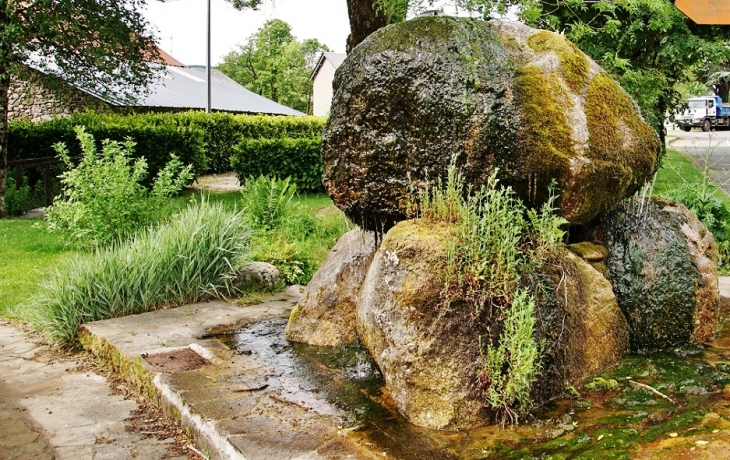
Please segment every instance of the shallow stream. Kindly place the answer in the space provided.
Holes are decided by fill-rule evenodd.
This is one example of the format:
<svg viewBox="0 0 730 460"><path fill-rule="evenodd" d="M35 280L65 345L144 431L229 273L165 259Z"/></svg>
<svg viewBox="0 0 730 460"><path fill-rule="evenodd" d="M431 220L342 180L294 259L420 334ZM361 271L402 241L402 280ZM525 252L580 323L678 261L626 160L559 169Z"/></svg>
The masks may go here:
<svg viewBox="0 0 730 460"><path fill-rule="evenodd" d="M641 356L631 355L614 368L604 373L593 391L578 388L573 399L557 400L535 411L531 419L516 427L494 426L456 432L446 432L421 428L406 422L394 408L379 372L362 347L325 348L292 343L283 339L286 319L276 318L250 325L220 339L240 354L252 354L283 373L298 391L311 394L310 403L325 400L339 408L351 435L375 451L385 453L383 458L402 459L602 459L649 458L665 459L730 458L730 392L725 389L730 383L730 327L724 327L718 339L712 343Z"/></svg>

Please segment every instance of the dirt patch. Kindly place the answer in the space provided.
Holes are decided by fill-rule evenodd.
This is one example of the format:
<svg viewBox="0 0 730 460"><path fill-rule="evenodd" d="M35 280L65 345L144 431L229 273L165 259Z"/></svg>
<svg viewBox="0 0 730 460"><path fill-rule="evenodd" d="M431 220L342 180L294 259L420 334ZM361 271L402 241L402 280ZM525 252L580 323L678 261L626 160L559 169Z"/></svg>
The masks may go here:
<svg viewBox="0 0 730 460"><path fill-rule="evenodd" d="M235 173L231 172L226 172L228 173L205 175L198 177L191 187L197 190L222 191L235 191L242 190L242 187Z"/></svg>
<svg viewBox="0 0 730 460"><path fill-rule="evenodd" d="M185 348L168 352L149 354L142 354L143 359L151 365L155 371L165 373L181 372L194 370L209 364L210 362L189 348Z"/></svg>

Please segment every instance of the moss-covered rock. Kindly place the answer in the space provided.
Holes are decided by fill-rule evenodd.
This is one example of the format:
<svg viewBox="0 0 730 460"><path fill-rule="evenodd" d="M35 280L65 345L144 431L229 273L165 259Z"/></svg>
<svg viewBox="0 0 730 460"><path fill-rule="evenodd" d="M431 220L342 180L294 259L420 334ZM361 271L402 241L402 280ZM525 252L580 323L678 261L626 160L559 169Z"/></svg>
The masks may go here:
<svg viewBox="0 0 730 460"><path fill-rule="evenodd" d="M286 338L291 341L304 343L317 346L339 346L357 343L355 328L355 308L362 284L376 250L374 234L355 228L340 238L306 288L301 299L292 312L286 328Z"/></svg>
<svg viewBox="0 0 730 460"><path fill-rule="evenodd" d="M628 352L628 325L619 307L610 282L590 264L570 251L565 251L559 264L549 267L542 275L543 283L551 289L539 291L538 300L540 316L540 336L545 342L545 354L543 358L543 376L536 383L532 393L538 402L552 399L564 392L565 387L579 387L587 380L615 364Z"/></svg>
<svg viewBox="0 0 730 460"><path fill-rule="evenodd" d="M366 229L383 231L406 217L409 185L419 189L443 177L454 154L468 181L478 188L495 168L499 168L502 183L512 186L529 206L538 206L546 201L550 182L558 181L561 214L572 223L583 223L614 208L621 199L632 194L654 172L659 151L658 137L646 126L626 94L591 60L560 35L513 23L486 22L474 19L438 16L419 18L379 30L355 48L337 72L331 114L323 135L324 183L337 206Z"/></svg>
<svg viewBox="0 0 730 460"><path fill-rule="evenodd" d="M442 224L429 224L421 220L411 220L397 224L387 233L373 260L363 285L357 306L357 330L359 338L383 373L388 390L399 411L413 424L438 429L460 429L483 425L493 420L494 412L488 407L477 377L482 367L480 344L488 334L487 327L494 319L475 317L472 306L453 304L447 312L440 308L440 293L443 288L447 241L452 237L452 227ZM607 280L588 263L566 250L561 263L542 275L547 289L535 290L548 293L539 299L536 334L545 344L541 372L531 392L536 403L543 403L563 394L567 386L578 386L619 360L628 348L627 325Z"/></svg>
<svg viewBox="0 0 730 460"><path fill-rule="evenodd" d="M719 295L717 275L717 248L712 236L692 213L682 205L662 198L652 198L643 203L636 199L628 199L614 212L602 219L602 227L609 252L606 262L619 304L628 321L631 347L634 351L643 352L710 340L717 330L719 316Z"/></svg>
<svg viewBox="0 0 730 460"><path fill-rule="evenodd" d="M409 421L417 425L438 429L458 429L488 424L490 419L477 385L476 377L479 366L479 347L478 338L481 331L477 323L470 319L470 311L439 312L439 293L442 288L447 239L451 234L451 228L445 225L429 225L419 220L402 222L388 232L375 256L363 286L357 308L357 330L361 343L366 347L384 375L386 385L397 408Z"/></svg>

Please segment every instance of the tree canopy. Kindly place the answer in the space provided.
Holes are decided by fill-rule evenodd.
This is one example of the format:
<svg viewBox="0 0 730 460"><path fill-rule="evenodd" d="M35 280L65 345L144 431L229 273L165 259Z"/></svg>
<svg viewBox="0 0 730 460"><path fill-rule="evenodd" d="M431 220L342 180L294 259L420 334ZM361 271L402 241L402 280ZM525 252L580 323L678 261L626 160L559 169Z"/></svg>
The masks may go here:
<svg viewBox="0 0 730 460"><path fill-rule="evenodd" d="M268 21L239 48L225 56L218 69L250 90L265 97L292 108L308 113L311 108L312 85L309 78L320 52L329 51L327 46L314 39L307 39L300 42L293 36L290 25L278 18Z"/></svg>
<svg viewBox="0 0 730 460"><path fill-rule="evenodd" d="M7 0L0 3L0 123L0 217L5 213L4 201L7 169L7 128L8 94L11 76L24 73L28 63L49 75L62 77L66 81L77 83L101 95L129 99L146 87L154 75L154 69L146 62L157 57L154 35L140 11L147 0Z"/></svg>

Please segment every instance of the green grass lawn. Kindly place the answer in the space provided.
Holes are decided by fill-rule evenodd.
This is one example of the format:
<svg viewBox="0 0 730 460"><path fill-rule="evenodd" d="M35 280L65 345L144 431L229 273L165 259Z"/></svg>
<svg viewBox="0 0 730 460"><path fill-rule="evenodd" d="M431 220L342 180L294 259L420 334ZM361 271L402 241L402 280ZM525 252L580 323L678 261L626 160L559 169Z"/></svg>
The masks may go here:
<svg viewBox="0 0 730 460"><path fill-rule="evenodd" d="M666 155L663 159L654 186L654 194L659 195L664 195L672 189L684 183L695 184L700 184L704 178L702 165L698 165L693 161L694 159L686 154L669 148ZM714 184L709 184L714 196L730 207L730 196L718 186Z"/></svg>
<svg viewBox="0 0 730 460"><path fill-rule="evenodd" d="M47 232L45 223L35 219L0 219L0 315L7 316L9 308L28 298L40 278L62 263L64 257L73 250L66 246L57 235Z"/></svg>
<svg viewBox="0 0 730 460"><path fill-rule="evenodd" d="M72 247L65 246L59 235L47 232L45 222L34 219L9 218L0 220L0 316L11 316L13 307L30 297L38 281L62 263L64 258L75 251ZM321 194L313 194L293 197L303 210L332 229L329 236L308 249L312 253L312 257L320 263L336 240L335 234L339 234L347 228L344 219L339 211L335 208L327 195ZM189 193L171 200L164 209L160 211L163 216L171 215L185 208L190 201L199 197L201 193ZM222 202L229 209L240 208L240 192L206 193L211 202Z"/></svg>

